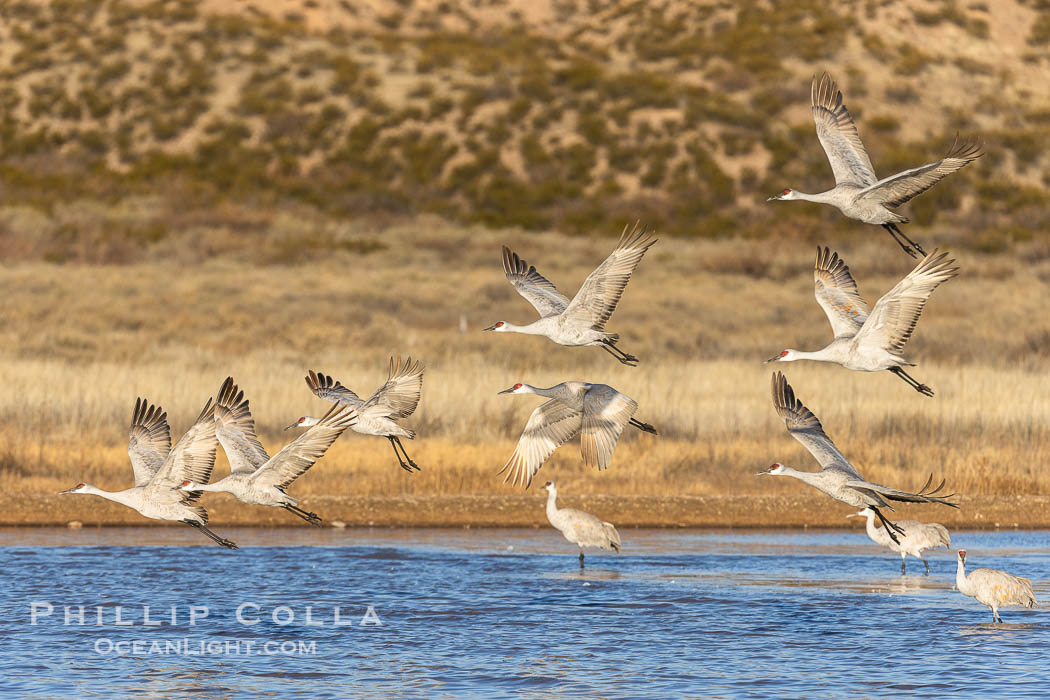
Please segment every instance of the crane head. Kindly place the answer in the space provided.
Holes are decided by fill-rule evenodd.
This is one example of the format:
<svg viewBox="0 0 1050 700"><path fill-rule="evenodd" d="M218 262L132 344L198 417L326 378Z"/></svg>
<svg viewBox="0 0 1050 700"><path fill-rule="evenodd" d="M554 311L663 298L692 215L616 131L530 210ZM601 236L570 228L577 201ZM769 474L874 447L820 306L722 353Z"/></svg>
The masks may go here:
<svg viewBox="0 0 1050 700"><path fill-rule="evenodd" d="M314 418L307 416L301 416L296 422L283 429L286 430L297 427L310 427L318 423L319 419Z"/></svg>
<svg viewBox="0 0 1050 700"><path fill-rule="evenodd" d="M74 493L83 492L87 487L86 483L80 483L72 488L59 492L59 494Z"/></svg>
<svg viewBox="0 0 1050 700"><path fill-rule="evenodd" d="M790 349L783 349L781 352L765 361L765 364L778 361L792 361L796 360L795 351Z"/></svg>
<svg viewBox="0 0 1050 700"><path fill-rule="evenodd" d="M850 513L844 517L850 518L855 517L865 517L873 513L869 508L865 508L855 513Z"/></svg>
<svg viewBox="0 0 1050 700"><path fill-rule="evenodd" d="M179 486L177 490L195 491L199 489L198 485L188 479Z"/></svg>
<svg viewBox="0 0 1050 700"><path fill-rule="evenodd" d="M515 393L519 393L523 386L524 385L520 383L516 383L516 384L509 388L498 392L498 394Z"/></svg>
<svg viewBox="0 0 1050 700"><path fill-rule="evenodd" d="M778 193L768 198L766 201L781 200L790 200L794 198L794 191L788 188L786 188L779 193Z"/></svg>
<svg viewBox="0 0 1050 700"><path fill-rule="evenodd" d="M553 481L548 481L539 489L544 490L549 492L551 491L555 488L554 483Z"/></svg>
<svg viewBox="0 0 1050 700"><path fill-rule="evenodd" d="M966 550L959 550L957 554L959 562L965 563L967 553Z"/></svg>
<svg viewBox="0 0 1050 700"><path fill-rule="evenodd" d="M778 462L771 465L770 467L763 471L758 473L757 475L777 475L783 473L784 469L784 465Z"/></svg>
<svg viewBox="0 0 1050 700"><path fill-rule="evenodd" d="M487 328L483 329L483 331L504 331L506 326L506 322L500 321Z"/></svg>

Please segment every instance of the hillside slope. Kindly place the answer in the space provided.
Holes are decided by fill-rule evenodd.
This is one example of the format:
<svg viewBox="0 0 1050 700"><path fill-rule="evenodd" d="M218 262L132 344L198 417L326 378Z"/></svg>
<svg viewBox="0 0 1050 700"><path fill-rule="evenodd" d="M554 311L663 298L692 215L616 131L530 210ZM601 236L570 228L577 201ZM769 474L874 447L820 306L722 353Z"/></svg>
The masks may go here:
<svg viewBox="0 0 1050 700"><path fill-rule="evenodd" d="M764 198L786 186L817 192L833 182L809 118L810 76L827 68L838 79L880 174L939 158L957 132L983 136L988 156L909 205L907 213L920 228L936 222L979 233L998 226L1005 240L1047 234L1050 168L1043 146L1050 136L1050 20L1041 0L983 2L638 2L495 0L468 4L423 0L208 0L203 3L15 0L0 7L0 192L5 204L23 203L46 210L77 198L114 203L132 196L160 194L174 210L213 210L223 201L259 208L302 207L329 216L438 214L451 220L575 232L614 231L626 219L643 218L665 232L687 235L762 235L857 225L808 205L765 205ZM65 260L84 256L72 242L90 235L75 223L33 237L0 216L0 237L17 256ZM176 221L119 224L107 233L141 252L161 238L183 232Z"/></svg>

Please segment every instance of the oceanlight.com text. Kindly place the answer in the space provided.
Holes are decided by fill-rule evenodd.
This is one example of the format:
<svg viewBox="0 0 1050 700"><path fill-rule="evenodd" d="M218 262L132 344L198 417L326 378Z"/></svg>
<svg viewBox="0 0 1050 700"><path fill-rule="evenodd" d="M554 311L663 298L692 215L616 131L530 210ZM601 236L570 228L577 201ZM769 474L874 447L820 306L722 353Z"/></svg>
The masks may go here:
<svg viewBox="0 0 1050 700"><path fill-rule="evenodd" d="M104 637L94 641L92 646L95 653L108 656L133 656L138 657L155 655L202 656L248 656L253 655L276 656L308 656L317 654L317 643L313 641L291 640L278 641L240 640L233 639L221 640L209 640L186 638L151 640L140 639L130 640L116 640Z"/></svg>

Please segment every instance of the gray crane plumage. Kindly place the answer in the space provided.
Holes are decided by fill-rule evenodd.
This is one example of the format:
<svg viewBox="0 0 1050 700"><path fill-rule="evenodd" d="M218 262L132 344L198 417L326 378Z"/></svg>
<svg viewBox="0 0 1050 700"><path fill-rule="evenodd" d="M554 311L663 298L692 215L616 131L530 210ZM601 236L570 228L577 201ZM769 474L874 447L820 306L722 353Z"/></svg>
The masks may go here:
<svg viewBox="0 0 1050 700"><path fill-rule="evenodd" d="M621 548L621 538L614 525L581 510L569 508L558 508L556 504L557 491L553 481L547 481L542 488L548 492L546 507L546 515L551 525L562 533L566 540L577 545L580 549L579 558L580 569L584 569L584 547L595 547L611 551L619 552Z"/></svg>
<svg viewBox="0 0 1050 700"><path fill-rule="evenodd" d="M248 504L280 507L316 526L321 526L321 517L298 508L298 500L286 493L286 489L321 458L331 445L356 419L356 411L353 407L337 404L318 422L271 458L257 438L249 403L229 376L221 386L214 412L218 438L230 462L232 473L212 485L187 478L180 486L183 491L195 493L208 492L226 492Z"/></svg>
<svg viewBox="0 0 1050 700"><path fill-rule="evenodd" d="M829 204L836 207L849 218L884 227L905 252L914 257L927 255L924 250L901 231L898 224L909 223L907 218L892 210L927 190L942 179L982 156L980 143L976 140L959 141L958 135L943 159L878 179L851 115L843 103L842 93L833 79L826 72L818 79L815 75L811 85L811 105L817 135L832 168L836 186L822 193L808 194L787 188L767 200L801 200Z"/></svg>
<svg viewBox="0 0 1050 700"><path fill-rule="evenodd" d="M639 359L617 348L619 335L605 331L605 326L613 313L634 271L649 247L657 241L636 223L633 228L625 227L617 246L609 255L587 278L572 300L559 292L551 282L505 245L502 249L504 271L508 280L520 295L532 304L542 318L522 327L501 320L484 331L511 332L544 336L561 345L570 346L600 346L622 363L634 367Z"/></svg>
<svg viewBox="0 0 1050 700"><path fill-rule="evenodd" d="M144 486L159 471L171 449L170 427L167 421L167 415L160 406L155 406L138 397L129 429L128 453L133 469L135 486Z"/></svg>
<svg viewBox="0 0 1050 700"><path fill-rule="evenodd" d="M774 372L772 379L772 396L775 409L784 422L789 433L807 449L822 467L820 472L802 472L777 462L758 475L786 475L807 483L835 499L859 508L870 508L879 518L892 540L899 543L898 533L904 533L888 521L879 509L884 508L893 509L889 501L905 502L936 503L958 508L946 500L954 494L940 495L944 482L931 490L932 475L922 489L915 493L900 490L874 483L863 478L842 454L827 435L817 417L796 398L792 388L782 373Z"/></svg>
<svg viewBox="0 0 1050 700"><path fill-rule="evenodd" d="M1030 579L1015 576L1004 571L984 568L974 570L967 576L965 572L966 550L960 550L957 555L957 567L956 588L964 595L972 597L989 607L993 614L993 622L1003 622L998 612L1001 607L1018 606L1031 608L1037 603Z"/></svg>
<svg viewBox="0 0 1050 700"><path fill-rule="evenodd" d="M329 375L309 371L306 381L311 390L318 398L338 404L354 407L357 411L358 421L350 428L357 433L385 437L390 441L401 468L409 472L418 471L419 467L408 455L400 438L414 439L415 432L400 425L397 421L413 414L421 398L424 369L423 364L408 357L403 363L401 356L391 357L387 381L366 400L362 400L357 394ZM286 429L294 427L308 427L317 423L318 419L304 415Z"/></svg>
<svg viewBox="0 0 1050 700"><path fill-rule="evenodd" d="M922 551L943 546L950 549L950 536L947 528L937 523L924 523L912 520L899 520L892 523L903 531L898 535L899 542L895 542L890 538L886 527L876 527L874 510L866 508L856 513L850 514L845 517L866 517L866 533L872 541L900 554L902 576L906 573L905 557L909 554L921 560L925 567L925 574L929 574L929 564L922 556Z"/></svg>
<svg viewBox="0 0 1050 700"><path fill-rule="evenodd" d="M921 394L933 397L933 390L913 378L902 368L914 365L903 357L904 346L910 338L928 299L939 285L957 275L959 270L945 252L932 251L870 309L858 291L856 283L844 261L828 248L818 246L814 268L814 295L827 317L834 333L832 342L818 351L808 352L787 348L765 362L787 362L801 360L832 362L851 370L871 372L889 370Z"/></svg>
<svg viewBox="0 0 1050 700"><path fill-rule="evenodd" d="M210 398L192 426L169 451L170 432L164 411L158 406L151 405L144 399L137 399L129 431L129 451L136 483L132 488L116 492L108 492L83 482L60 493L84 493L99 496L134 509L144 516L153 519L181 522L195 528L221 546L233 549L238 547L231 541L220 537L207 528L208 513L198 502L199 495L178 490L179 484L188 479L203 482L209 481L214 464L217 442L212 400Z"/></svg>
<svg viewBox="0 0 1050 700"><path fill-rule="evenodd" d="M613 451L625 427L630 424L646 432L656 434L655 427L632 418L638 406L637 402L607 385L570 381L547 388L541 388L519 383L499 393L536 394L551 399L535 409L529 419L512 456L499 473L508 472L505 481L528 487L537 471L559 446L579 436L581 447L581 459L585 465L603 470L609 467Z"/></svg>

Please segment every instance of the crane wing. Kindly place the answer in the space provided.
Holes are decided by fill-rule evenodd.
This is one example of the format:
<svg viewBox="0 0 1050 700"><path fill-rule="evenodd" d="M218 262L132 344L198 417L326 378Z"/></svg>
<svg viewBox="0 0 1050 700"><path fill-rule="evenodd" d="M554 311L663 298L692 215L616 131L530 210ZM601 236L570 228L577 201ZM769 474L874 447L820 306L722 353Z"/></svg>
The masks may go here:
<svg viewBox="0 0 1050 700"><path fill-rule="evenodd" d="M569 304L569 299L558 291L553 283L546 279L524 260L504 245L502 249L504 270L507 278L521 296L525 298L537 311L541 317L546 317L561 314Z"/></svg>
<svg viewBox="0 0 1050 700"><path fill-rule="evenodd" d="M217 425L216 430L217 438L229 460L231 473L242 472L253 472L269 459L269 455L257 438L254 421L250 411L249 403L231 377L227 377L220 389L214 409L214 415Z"/></svg>
<svg viewBox="0 0 1050 700"><path fill-rule="evenodd" d="M788 432L806 448L824 469L837 469L857 478L861 479L860 475L836 447L824 431L818 418L795 397L792 387L788 384L784 375L780 372L774 372L772 379L772 393L774 406L778 414L784 421Z"/></svg>
<svg viewBox="0 0 1050 700"><path fill-rule="evenodd" d="M274 487L283 490L314 465L341 434L357 421L357 413L354 407L343 405L337 405L330 408L320 421L282 449L268 461L257 469L252 479L261 485Z"/></svg>
<svg viewBox="0 0 1050 700"><path fill-rule="evenodd" d="M170 429L166 414L161 407L150 404L144 399L137 397L129 432L128 453L133 469L135 486L144 486L161 467L171 448Z"/></svg>
<svg viewBox="0 0 1050 700"><path fill-rule="evenodd" d="M875 201L887 207L897 207L929 189L943 178L982 156L981 145L977 139L970 139L961 143L957 136L946 156L938 161L892 175L877 182L871 183L857 194L858 200L865 199Z"/></svg>
<svg viewBox="0 0 1050 700"><path fill-rule="evenodd" d="M873 483L860 478L846 482L845 486L857 489L871 491L889 500L901 502L939 503L958 509L957 505L946 500L956 494L940 494L945 482L943 481L936 487L931 489L932 479L932 473L925 485L916 493L909 492Z"/></svg>
<svg viewBox="0 0 1050 700"><path fill-rule="evenodd" d="M922 260L913 270L878 301L854 339L858 352L884 350L898 356L910 338L919 317L929 297L938 285L956 275L959 269L953 266L955 259L947 259L948 252L940 253L935 249Z"/></svg>
<svg viewBox="0 0 1050 700"><path fill-rule="evenodd" d="M818 246L814 271L814 282L816 299L828 318L836 338L851 337L857 333L870 313L868 305L859 294L856 283L844 261L828 248L822 248Z"/></svg>
<svg viewBox="0 0 1050 700"><path fill-rule="evenodd" d="M364 402L360 399L358 395L335 380L330 376L310 370L305 380L313 393L319 398L337 403L350 405L356 408L361 406Z"/></svg>
<svg viewBox="0 0 1050 700"><path fill-rule="evenodd" d="M215 459L217 447L216 424L214 418L213 401L210 397L195 422L170 451L163 464L150 480L147 486L159 501L171 500L175 492L184 503L191 503L197 500L201 492L175 491L186 479L202 484L209 482Z"/></svg>
<svg viewBox="0 0 1050 700"><path fill-rule="evenodd" d="M361 405L359 412L363 415L403 418L411 415L416 409L421 397L424 369L422 362L413 362L410 357L403 363L399 355L396 359L391 356L387 381L366 401Z"/></svg>
<svg viewBox="0 0 1050 700"><path fill-rule="evenodd" d="M583 321L598 330L602 330L614 311L633 272L649 247L655 243L657 239L651 237L644 228L636 223L632 229L625 228L618 245L603 262L587 278L564 312L566 316Z"/></svg>
<svg viewBox="0 0 1050 700"><path fill-rule="evenodd" d="M835 81L825 72L818 80L815 75L811 87L811 104L817 135L832 168L836 184L851 183L862 187L874 184L877 178L852 117L843 103L843 97Z"/></svg>
<svg viewBox="0 0 1050 700"><path fill-rule="evenodd" d="M537 407L531 415L519 440L512 456L498 473L508 472L503 483L520 484L527 488L531 483L533 477L542 465L559 446L576 437L581 429L581 413L556 399L551 399Z"/></svg>
<svg viewBox="0 0 1050 700"><path fill-rule="evenodd" d="M624 429L637 409L637 402L605 385L595 385L585 394L581 434L581 456L585 465L603 470L608 468L614 449Z"/></svg>

